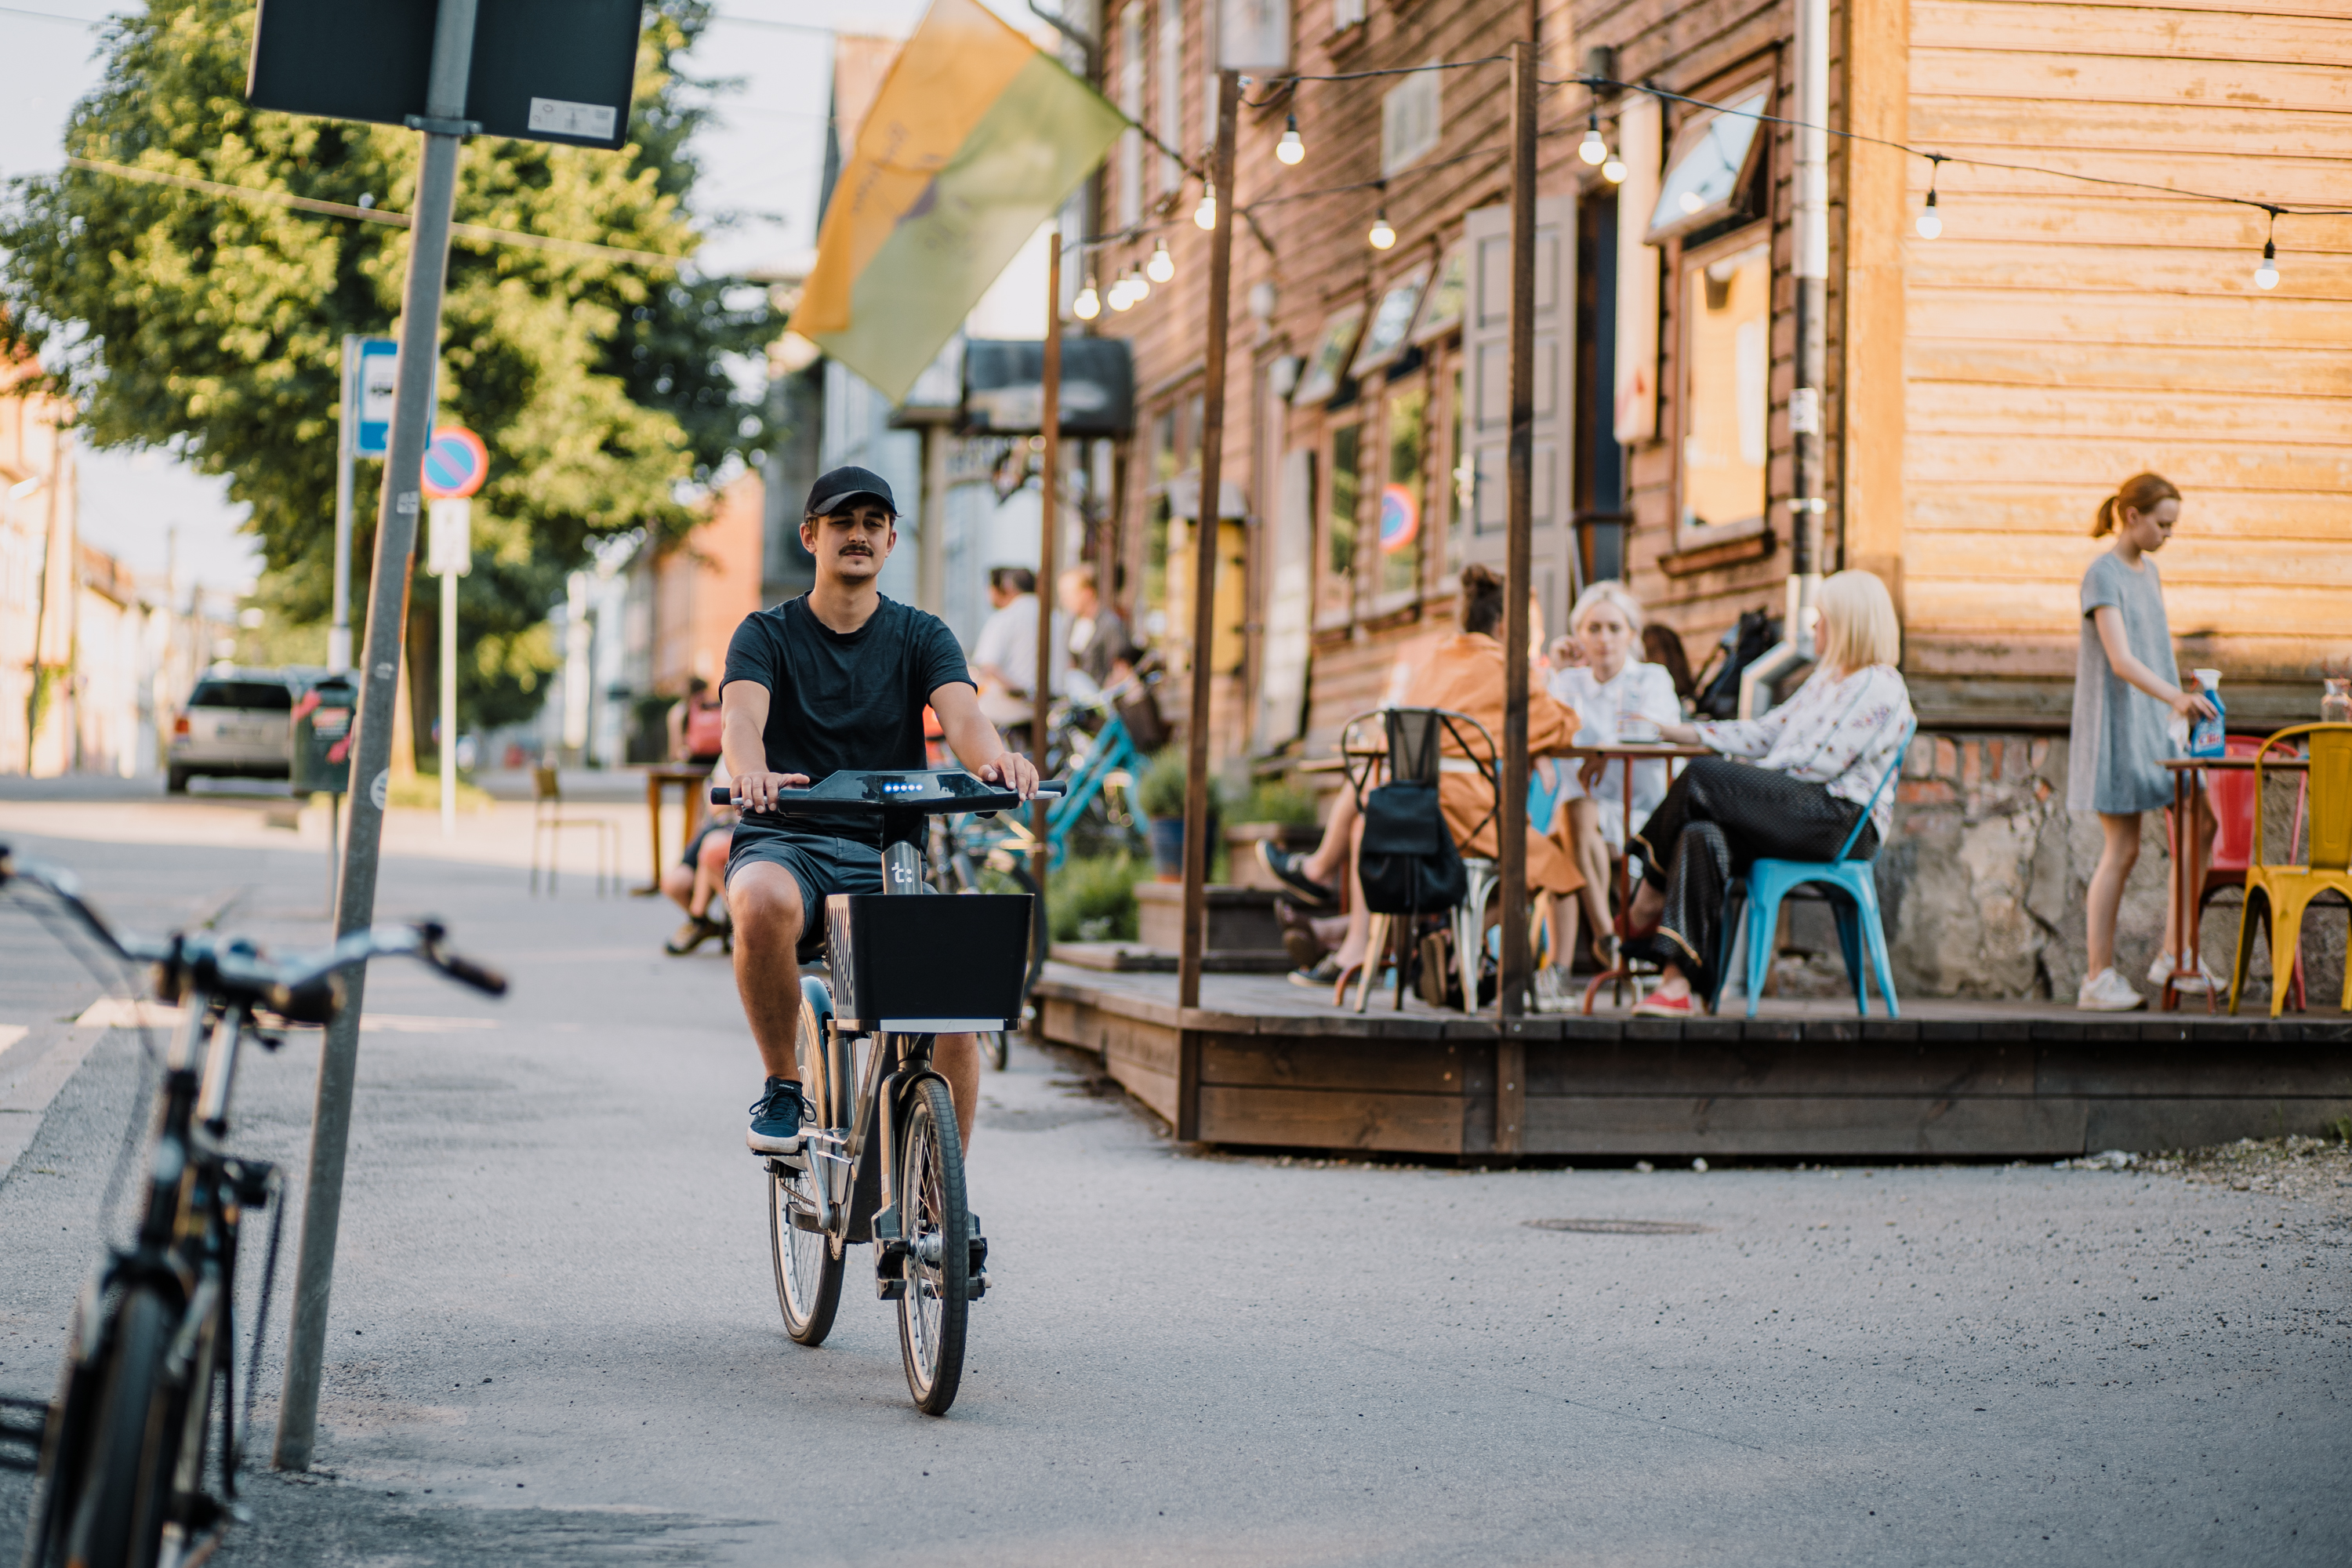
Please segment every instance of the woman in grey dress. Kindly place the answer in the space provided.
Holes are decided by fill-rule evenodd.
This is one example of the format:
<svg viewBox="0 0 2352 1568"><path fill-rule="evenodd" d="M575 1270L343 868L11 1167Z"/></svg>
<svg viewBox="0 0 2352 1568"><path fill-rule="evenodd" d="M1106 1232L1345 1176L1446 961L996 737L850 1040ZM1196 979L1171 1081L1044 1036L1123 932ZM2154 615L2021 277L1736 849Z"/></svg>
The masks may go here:
<svg viewBox="0 0 2352 1568"><path fill-rule="evenodd" d="M2174 786L2162 760L2179 753L2167 730L2175 718L2211 717L2211 704L2180 687L2155 560L2180 515L2180 492L2160 476L2144 472L2127 480L2099 509L2093 537L2116 536L2112 550L2095 558L2081 585L2082 635L2071 730L2068 808L2098 815L2104 836L2103 853L2087 891L2087 975L2078 993L2078 1008L2098 1011L2128 1011L2145 1001L2116 968L2116 925L2124 886L2138 858L2142 813L2171 805ZM2200 787L2186 838L2194 885L2200 884L2214 829L2210 805ZM2169 896L2165 944L2148 975L2160 987L2178 946L2182 911ZM2179 988L2188 992L2215 984L2200 965L2200 981L2183 981Z"/></svg>

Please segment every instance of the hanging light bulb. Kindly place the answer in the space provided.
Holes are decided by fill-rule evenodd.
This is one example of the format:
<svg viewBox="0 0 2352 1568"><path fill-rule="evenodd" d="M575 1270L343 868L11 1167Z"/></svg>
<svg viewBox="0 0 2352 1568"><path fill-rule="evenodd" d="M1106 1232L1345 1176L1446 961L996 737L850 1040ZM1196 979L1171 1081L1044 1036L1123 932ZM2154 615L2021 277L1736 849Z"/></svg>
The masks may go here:
<svg viewBox="0 0 2352 1568"><path fill-rule="evenodd" d="M1283 164L1294 166L1301 163L1307 153L1297 127L1295 113L1287 117L1286 129L1276 149L1276 156Z"/></svg>
<svg viewBox="0 0 2352 1568"><path fill-rule="evenodd" d="M1384 251L1393 247L1396 242L1397 236L1386 216L1383 205L1378 212L1368 235L1369 243L1376 249Z"/></svg>
<svg viewBox="0 0 2352 1568"><path fill-rule="evenodd" d="M2275 261L2275 251L2274 241L2266 239L2262 261L2254 274L2254 280L2258 288L2266 290L2273 289L2277 286L2280 275Z"/></svg>
<svg viewBox="0 0 2352 1568"><path fill-rule="evenodd" d="M1166 284L1173 279L1175 269L1165 242L1162 238L1157 245L1154 252L1146 266L1145 270L1150 279L1155 283Z"/></svg>
<svg viewBox="0 0 2352 1568"><path fill-rule="evenodd" d="M1073 312L1079 320L1090 321L1097 318L1101 311L1102 304L1094 276L1089 272L1073 302Z"/></svg>
<svg viewBox="0 0 2352 1568"><path fill-rule="evenodd" d="M1217 213L1215 190L1213 184L1204 183L1202 197L1193 215L1193 220L1198 227L1205 231L1213 230L1216 225Z"/></svg>
<svg viewBox="0 0 2352 1568"><path fill-rule="evenodd" d="M1587 165L1601 165L1609 156L1608 145L1598 126L1596 110L1589 120L1588 130L1579 147L1579 156Z"/></svg>
<svg viewBox="0 0 2352 1568"><path fill-rule="evenodd" d="M1932 240L1939 237L1943 230L1943 223L1937 209L1937 180L1940 171L1940 164L1945 159L1943 155L1929 153L1930 179L1923 208L1916 222L1916 232L1921 237Z"/></svg>
<svg viewBox="0 0 2352 1568"><path fill-rule="evenodd" d="M1123 270L1110 287L1108 297L1108 302L1114 310L1122 313L1131 309L1135 300L1130 289L1130 279Z"/></svg>
<svg viewBox="0 0 2352 1568"><path fill-rule="evenodd" d="M1150 297L1152 288L1142 268L1139 268L1129 276L1129 292L1131 302L1139 304Z"/></svg>
<svg viewBox="0 0 2352 1568"><path fill-rule="evenodd" d="M1612 184L1622 184L1627 176L1627 167L1621 155L1612 153L1602 163L1601 171L1604 180Z"/></svg>

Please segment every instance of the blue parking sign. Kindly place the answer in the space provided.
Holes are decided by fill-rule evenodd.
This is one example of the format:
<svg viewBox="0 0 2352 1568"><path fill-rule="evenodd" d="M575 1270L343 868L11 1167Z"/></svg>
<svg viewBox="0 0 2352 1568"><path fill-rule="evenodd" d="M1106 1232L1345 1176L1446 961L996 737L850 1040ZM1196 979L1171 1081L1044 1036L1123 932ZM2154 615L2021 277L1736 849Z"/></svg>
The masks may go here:
<svg viewBox="0 0 2352 1568"><path fill-rule="evenodd" d="M358 370L354 391L356 418L352 450L355 455L380 458L388 452L397 377L397 342L390 338L366 338L358 341Z"/></svg>

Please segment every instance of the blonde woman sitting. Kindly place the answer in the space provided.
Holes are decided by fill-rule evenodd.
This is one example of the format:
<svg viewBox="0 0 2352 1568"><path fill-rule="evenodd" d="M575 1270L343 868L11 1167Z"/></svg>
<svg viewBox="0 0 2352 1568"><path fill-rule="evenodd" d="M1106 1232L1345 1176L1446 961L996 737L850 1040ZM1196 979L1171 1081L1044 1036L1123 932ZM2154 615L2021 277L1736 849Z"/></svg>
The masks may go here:
<svg viewBox="0 0 2352 1568"><path fill-rule="evenodd" d="M1637 659L1646 617L1639 602L1620 582L1605 579L1585 589L1570 611L1569 635L1552 644L1549 691L1582 721L1575 743L1590 747L1623 740L1655 740L1684 717L1673 678L1664 667ZM1627 781L1630 768L1633 820L1644 820L1663 802L1669 785L1664 761L1632 763L1621 759L1573 767L1564 760L1557 763L1566 844L1584 879L1582 896L1596 951L1606 964L1613 960L1612 916L1609 905L1612 858L1624 849Z"/></svg>
<svg viewBox="0 0 2352 1568"><path fill-rule="evenodd" d="M1686 1017L1697 1011L1693 994L1708 994L1724 954L1720 928L1728 884L1738 870L1761 858L1822 862L1834 856L1874 795L1877 800L1853 847L1853 858L1869 859L1891 826L1892 799L1876 788L1896 759L1914 720L1906 687L1897 669L1899 627L1887 589L1872 574L1848 570L1827 578L1817 594L1819 665L1793 699L1757 720L1661 726L1665 738L1725 753L1689 763L1634 837L1645 867L1632 914L1628 952L1662 964L1662 983L1634 1008L1640 1016Z"/></svg>

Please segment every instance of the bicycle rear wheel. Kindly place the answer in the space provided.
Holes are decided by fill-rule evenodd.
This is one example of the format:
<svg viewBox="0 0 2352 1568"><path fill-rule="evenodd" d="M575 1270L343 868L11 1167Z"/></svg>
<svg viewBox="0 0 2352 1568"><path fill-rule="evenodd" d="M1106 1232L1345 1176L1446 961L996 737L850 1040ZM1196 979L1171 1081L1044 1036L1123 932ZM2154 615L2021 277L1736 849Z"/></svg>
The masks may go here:
<svg viewBox="0 0 2352 1568"><path fill-rule="evenodd" d="M147 1568L153 1563L167 1512L179 1431L170 1408L173 1403L165 1368L173 1314L154 1290L142 1286L128 1292L118 1314L96 1414L97 1423L67 1533L63 1561L86 1568Z"/></svg>
<svg viewBox="0 0 2352 1568"><path fill-rule="evenodd" d="M944 1415L956 1398L963 1365L969 1306L971 1226L958 1124L946 1084L933 1078L922 1079L907 1105L900 1166L894 1186L907 1247L904 1289L898 1302L902 1357L913 1402L927 1415Z"/></svg>
<svg viewBox="0 0 2352 1568"><path fill-rule="evenodd" d="M794 1170L772 1161L769 1182L769 1215L778 1300L789 1336L796 1342L813 1348L823 1344L835 1319L844 1272L844 1258L833 1237L793 1224L795 1212L813 1223L817 1208L808 1169Z"/></svg>
<svg viewBox="0 0 2352 1568"><path fill-rule="evenodd" d="M820 1180L814 1154L803 1153L800 1169L769 1161L768 1203L772 1263L780 1308L791 1339L811 1348L823 1344L835 1321L844 1269L843 1247L833 1236L793 1224L794 1214L810 1225L821 1212L815 1184ZM847 1120L844 1110L851 1091L841 1079L830 1029L832 1008L828 986L814 975L803 975L798 1047L801 1068L813 1095L820 1125L831 1127Z"/></svg>

